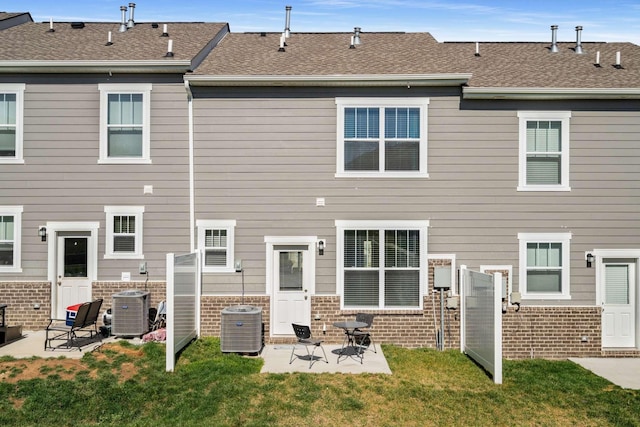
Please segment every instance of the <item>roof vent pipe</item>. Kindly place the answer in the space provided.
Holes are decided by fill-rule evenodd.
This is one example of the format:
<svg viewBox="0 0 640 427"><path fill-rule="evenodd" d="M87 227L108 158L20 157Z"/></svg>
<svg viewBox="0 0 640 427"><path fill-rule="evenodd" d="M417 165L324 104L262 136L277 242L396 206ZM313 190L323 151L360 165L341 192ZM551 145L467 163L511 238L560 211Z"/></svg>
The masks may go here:
<svg viewBox="0 0 640 427"><path fill-rule="evenodd" d="M582 54L583 52L582 46L581 43L581 34L583 27L581 26L577 26L575 27L576 31L576 46L574 50L576 54Z"/></svg>
<svg viewBox="0 0 640 427"><path fill-rule="evenodd" d="M286 18L284 34L285 34L285 38L289 38L290 36L290 24L291 12L292 6L287 6L285 7L286 11Z"/></svg>
<svg viewBox="0 0 640 427"><path fill-rule="evenodd" d="M354 39L353 44L356 45L360 45L361 43L360 32L361 34L361 27L354 27Z"/></svg>
<svg viewBox="0 0 640 427"><path fill-rule="evenodd" d="M121 21L119 29L119 32L127 32L126 15L127 7L125 6L120 6L121 16Z"/></svg>
<svg viewBox="0 0 640 427"><path fill-rule="evenodd" d="M132 28L135 26L134 15L135 3L129 3L129 13L130 11L129 19L127 24L127 28Z"/></svg>
<svg viewBox="0 0 640 427"><path fill-rule="evenodd" d="M550 52L555 53L559 51L557 44L557 35L558 25L551 25L552 35L552 44L550 48Z"/></svg>

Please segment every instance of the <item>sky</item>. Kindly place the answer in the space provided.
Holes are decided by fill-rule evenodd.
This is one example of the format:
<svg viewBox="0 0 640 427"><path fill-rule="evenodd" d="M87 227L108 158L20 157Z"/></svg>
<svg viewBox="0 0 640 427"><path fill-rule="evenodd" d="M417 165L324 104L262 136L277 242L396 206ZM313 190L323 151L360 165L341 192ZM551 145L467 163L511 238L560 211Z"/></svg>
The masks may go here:
<svg viewBox="0 0 640 427"><path fill-rule="evenodd" d="M576 39L575 26L583 26L582 41L629 42L640 44L640 0L536 0L340 0L286 0L280 1L226 0L137 0L133 18L138 22L191 22L195 21L216 22L228 22L232 32L282 32L285 25L285 5L292 5L291 32L351 32L355 26L361 27L363 32L384 31L429 32L439 41L551 41L550 25L559 25L558 40L572 42ZM30 12L35 21L81 21L120 22L120 5L128 5L129 1L117 0L1 0L0 10L8 12Z"/></svg>

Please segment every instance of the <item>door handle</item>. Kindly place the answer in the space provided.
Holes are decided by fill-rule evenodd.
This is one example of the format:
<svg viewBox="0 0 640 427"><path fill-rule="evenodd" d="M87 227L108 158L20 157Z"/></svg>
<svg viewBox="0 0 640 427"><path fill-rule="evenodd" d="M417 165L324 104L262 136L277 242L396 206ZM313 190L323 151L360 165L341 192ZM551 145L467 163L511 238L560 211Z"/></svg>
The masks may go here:
<svg viewBox="0 0 640 427"><path fill-rule="evenodd" d="M307 294L306 296L305 294L304 299L307 300L308 298Z"/></svg>

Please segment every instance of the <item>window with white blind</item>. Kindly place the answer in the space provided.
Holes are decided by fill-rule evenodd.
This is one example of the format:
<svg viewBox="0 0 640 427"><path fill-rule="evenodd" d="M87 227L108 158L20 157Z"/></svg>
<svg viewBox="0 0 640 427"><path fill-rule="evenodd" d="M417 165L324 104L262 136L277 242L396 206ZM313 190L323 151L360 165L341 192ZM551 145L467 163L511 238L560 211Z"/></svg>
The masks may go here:
<svg viewBox="0 0 640 427"><path fill-rule="evenodd" d="M100 163L150 163L150 100L151 84L99 84L101 98Z"/></svg>
<svg viewBox="0 0 640 427"><path fill-rule="evenodd" d="M21 217L23 210L22 206L0 206L0 273L5 272L21 272Z"/></svg>
<svg viewBox="0 0 640 427"><path fill-rule="evenodd" d="M198 247L202 254L203 263L202 272L234 272L234 232L236 220L197 220L196 224L198 236Z"/></svg>
<svg viewBox="0 0 640 427"><path fill-rule="evenodd" d="M519 273L519 285L522 298L535 299L570 299L569 265L571 233L518 233L520 250Z"/></svg>
<svg viewBox="0 0 640 427"><path fill-rule="evenodd" d="M430 100L423 98L336 98L337 112L337 176L427 177L427 108Z"/></svg>
<svg viewBox="0 0 640 427"><path fill-rule="evenodd" d="M519 139L520 162L519 169L519 191L569 191L569 130L570 112L535 112L519 111L518 115L520 124Z"/></svg>
<svg viewBox="0 0 640 427"><path fill-rule="evenodd" d="M143 219L144 207L140 206L105 206L106 220L106 243L105 258L120 259L143 259L143 252L142 254Z"/></svg>
<svg viewBox="0 0 640 427"><path fill-rule="evenodd" d="M395 309L417 309L422 307L422 298L426 286L427 256L426 246L428 221L336 221L338 249L338 289L342 296L342 308Z"/></svg>
<svg viewBox="0 0 640 427"><path fill-rule="evenodd" d="M25 84L0 84L0 163L23 163L23 93L25 89Z"/></svg>

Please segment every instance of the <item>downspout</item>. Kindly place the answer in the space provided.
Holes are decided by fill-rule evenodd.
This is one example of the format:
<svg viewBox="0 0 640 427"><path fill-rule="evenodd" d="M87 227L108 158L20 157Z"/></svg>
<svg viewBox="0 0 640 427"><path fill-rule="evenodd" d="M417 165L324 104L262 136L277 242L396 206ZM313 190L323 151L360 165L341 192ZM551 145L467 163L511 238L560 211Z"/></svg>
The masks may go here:
<svg viewBox="0 0 640 427"><path fill-rule="evenodd" d="M194 177L194 139L193 106L193 95L191 90L189 81L185 79L184 83L187 94L188 108L188 136L189 158L189 211L190 233L190 244L191 252L196 251L195 242L195 200Z"/></svg>

